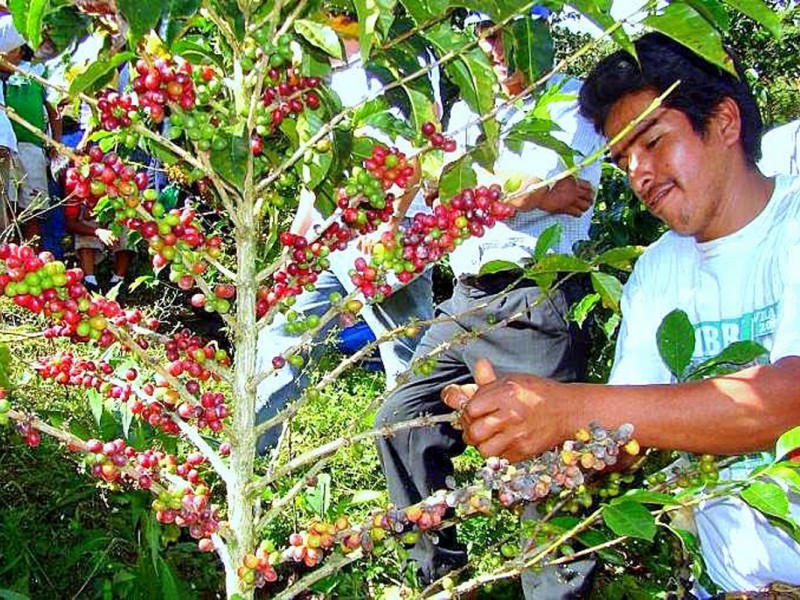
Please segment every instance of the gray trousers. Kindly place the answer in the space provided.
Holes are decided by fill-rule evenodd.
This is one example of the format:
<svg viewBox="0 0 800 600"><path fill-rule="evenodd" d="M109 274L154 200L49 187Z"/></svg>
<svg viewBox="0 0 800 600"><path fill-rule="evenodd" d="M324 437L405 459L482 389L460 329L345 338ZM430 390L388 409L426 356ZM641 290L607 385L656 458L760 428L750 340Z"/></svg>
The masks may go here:
<svg viewBox="0 0 800 600"><path fill-rule="evenodd" d="M427 414L445 414L451 411L439 398L444 385L472 383L474 366L479 358L490 359L498 372L520 372L566 381L580 381L585 375L585 347L578 328L565 320L569 307L583 293L583 286L571 280L540 302L540 290L529 282L504 295L500 293L510 282L509 275L497 274L473 278L463 278L457 283L452 298L437 307L437 316L449 315L454 319L432 325L421 340L415 352L414 358L426 356L436 347L465 333L484 330L490 321L500 321L521 311L521 316L511 323L455 345L436 358L436 367L430 375L415 375L388 398L376 416L376 426L402 422ZM401 508L418 502L436 490L445 488L445 479L453 473L452 459L466 449L460 433L448 424L407 430L378 441L379 452L392 503ZM455 527L438 532L438 541L435 545L424 535L410 553L418 564L421 581L430 582L467 561L465 546L456 540ZM488 307L466 314L484 303Z"/></svg>

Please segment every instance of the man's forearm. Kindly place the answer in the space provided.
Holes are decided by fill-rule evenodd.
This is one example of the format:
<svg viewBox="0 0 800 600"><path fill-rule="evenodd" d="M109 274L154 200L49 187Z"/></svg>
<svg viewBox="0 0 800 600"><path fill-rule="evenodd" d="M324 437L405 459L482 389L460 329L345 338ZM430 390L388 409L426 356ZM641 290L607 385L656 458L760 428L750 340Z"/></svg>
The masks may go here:
<svg viewBox="0 0 800 600"><path fill-rule="evenodd" d="M628 421L635 426L635 437L643 446L716 454L733 454L770 449L779 435L800 423L800 357L787 357L770 366L752 367L733 374L697 382L673 385L614 386L603 385L576 384L581 390L575 390L574 403L565 414L569 422L565 429L565 436L594 420L606 426L615 426Z"/></svg>

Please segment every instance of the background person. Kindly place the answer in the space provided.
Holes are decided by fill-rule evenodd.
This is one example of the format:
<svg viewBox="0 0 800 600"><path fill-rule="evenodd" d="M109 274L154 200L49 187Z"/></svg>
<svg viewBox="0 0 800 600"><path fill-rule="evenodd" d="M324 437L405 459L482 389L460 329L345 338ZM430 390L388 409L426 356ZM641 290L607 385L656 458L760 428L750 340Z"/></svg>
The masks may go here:
<svg viewBox="0 0 800 600"><path fill-rule="evenodd" d="M376 417L376 427L403 422L427 414L442 414L451 410L440 402L440 392L447 384L472 382L476 360L488 355L507 369L523 368L528 372L565 381L577 381L585 376L586 358L583 340L576 326L566 322L570 304L582 296L583 286L571 281L542 302L539 289L532 280L519 280L519 272L480 275L481 267L496 259L522 264L531 258L541 233L559 223L564 231L556 251L570 253L574 243L588 238L594 194L600 178L600 164L594 164L580 173L581 179L567 178L531 194L517 203L518 215L488 229L482 237L470 237L449 256L457 282L451 299L437 307L437 316L449 315L453 319L432 325L419 344L414 358L424 357L437 347L474 331L482 332L465 343L457 343L435 358L435 366L429 374L414 376L387 399ZM466 449L459 432L448 424L400 431L377 441L392 503L400 507L412 505L445 486L453 471L452 458ZM517 154L502 143L493 173L477 168L480 184L500 183L515 176L530 184L565 171L566 165L556 152L525 141ZM579 115L576 101L580 83L574 80L559 81L560 93L571 99L549 103L550 116L561 129L553 135L575 151L577 160L596 151L602 142L590 123ZM425 585L467 562L466 547L457 540L454 526L437 532L437 544L424 535L411 551ZM521 72L507 73L501 35L497 34L481 42L495 67L506 97L521 93L525 86ZM463 102L454 105L449 128L455 133L468 123L472 126L454 136L462 153L476 145L481 134L476 117ZM535 104L534 98L526 98L521 109L514 103L498 112L503 137ZM511 325L486 331L489 320L502 320L523 312Z"/></svg>

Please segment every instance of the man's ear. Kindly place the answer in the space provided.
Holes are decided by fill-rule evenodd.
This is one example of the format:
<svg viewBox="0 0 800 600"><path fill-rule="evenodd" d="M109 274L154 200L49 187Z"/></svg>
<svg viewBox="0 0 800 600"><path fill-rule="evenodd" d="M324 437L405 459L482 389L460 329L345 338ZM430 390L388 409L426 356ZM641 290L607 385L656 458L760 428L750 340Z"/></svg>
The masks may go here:
<svg viewBox="0 0 800 600"><path fill-rule="evenodd" d="M731 147L741 142L742 127L741 120L741 113L738 105L734 99L730 97L725 97L716 107L712 116L710 125L714 128L715 132L726 146Z"/></svg>

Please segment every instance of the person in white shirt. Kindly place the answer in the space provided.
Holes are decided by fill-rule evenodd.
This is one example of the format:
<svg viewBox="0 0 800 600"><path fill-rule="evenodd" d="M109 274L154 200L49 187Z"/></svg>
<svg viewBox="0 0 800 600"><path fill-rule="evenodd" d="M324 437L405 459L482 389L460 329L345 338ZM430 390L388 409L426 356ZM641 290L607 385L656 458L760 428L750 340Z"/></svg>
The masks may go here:
<svg viewBox="0 0 800 600"><path fill-rule="evenodd" d="M570 305L583 295L583 285L572 280L543 301L539 289L532 280L521 280L517 271L481 275L481 267L498 259L522 265L531 258L541 233L559 223L564 231L556 251L570 253L575 242L588 239L594 193L600 178L600 165L593 165L579 173L579 179L569 177L514 201L518 211L514 217L487 229L483 236L467 239L449 257L457 282L451 299L437 307L437 315L454 317L432 325L418 346L414 357L420 358L464 334L479 333L437 355L432 372L415 375L389 396L376 417L376 427L403 422L427 414L442 414L451 410L440 402L440 391L447 385L472 381L477 359L488 355L505 369L519 370L563 381L579 381L585 376L585 348L578 326L566 320ZM449 425L441 425L401 431L377 441L392 503L402 508L416 503L445 486L453 472L452 458L465 450L459 432ZM567 165L555 151L524 141L519 153L506 146L504 139L510 128L522 120L535 102L526 98L499 110L501 147L492 173L477 167L478 183L486 186L519 177L525 184L538 182L564 171ZM548 104L550 115L559 128L553 135L573 150L576 162L600 149L602 140L589 122L578 114L577 93L581 84L573 79L554 82L563 98ZM465 564L467 558L465 546L456 540L455 526L437 532L436 544L424 535L411 551L422 583L428 583ZM492 61L506 97L519 95L525 87L520 72L507 73L501 33L483 38L481 45ZM455 104L448 128L462 152L474 147L480 135L477 118L463 103ZM509 326L486 330L492 319L499 321L518 315Z"/></svg>
<svg viewBox="0 0 800 600"><path fill-rule="evenodd" d="M365 304L360 314L376 338L412 319L425 320L432 318L433 308L431 275L429 270L379 304ZM346 295L356 289L349 275L357 258L365 255L358 240L352 240L345 249L331 253L329 269L319 274L313 291L306 291L297 298L292 310L304 316L324 314L331 307L330 294ZM356 106L367 96L381 90L382 84L370 76L361 64L358 39L345 34L346 27L340 17L338 26L342 34L348 64L334 65L335 69L327 86L337 94L345 107ZM274 416L300 395L308 383L306 375L290 365L276 370L259 385L257 391L257 422L261 423ZM273 357L282 354L298 343L299 337L285 331L286 318L280 313L260 332L257 355L258 372L270 370ZM398 336L378 345L388 388L394 387L397 376L406 371L419 337ZM316 195L311 190L301 189L299 207L290 232L307 237L326 220L315 207ZM390 226L397 227L405 216L431 210L425 205L422 192L400 200ZM366 127L355 133L368 136L388 146L398 146L405 154L412 151L411 145L399 136L395 141L375 127ZM276 426L261 435L257 443L258 452L263 455L276 446L284 427ZM322 340L334 323L330 322L316 338ZM394 117L404 119L398 108L391 108ZM325 345L315 343L315 352L320 352ZM345 18L346 23L356 23L351 18Z"/></svg>
<svg viewBox="0 0 800 600"><path fill-rule="evenodd" d="M711 64L664 35L651 33L635 41L636 58L622 50L601 61L588 77L581 92L581 111L611 140L678 79L681 83L665 102L610 149L613 161L627 173L633 191L671 230L643 253L623 291L621 328L609 385L566 384L479 362L475 385L449 387L442 396L449 406L463 409L464 440L488 456L503 456L514 462L536 456L569 438L592 421L610 428L631 422L641 446L717 455L754 453L771 449L780 435L800 423L800 269L800 180L788 176L766 177L757 169L762 121L740 65L734 59L738 77ZM725 592L758 590L776 581L800 585L800 544L734 495L704 502L694 511L700 545L710 578ZM655 333L664 317L676 308L686 312L695 330L696 347L692 361L697 364L738 340L755 340L769 352L763 361L733 373L687 383L676 382L660 357ZM800 504L791 493L787 517L800 518Z"/></svg>

